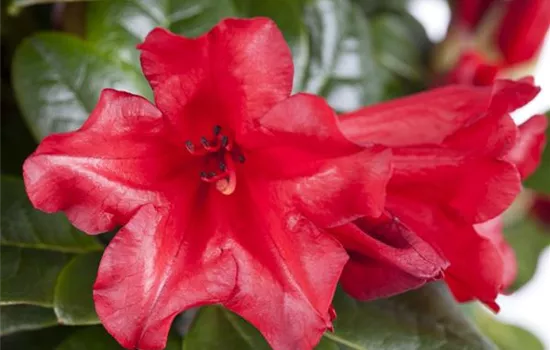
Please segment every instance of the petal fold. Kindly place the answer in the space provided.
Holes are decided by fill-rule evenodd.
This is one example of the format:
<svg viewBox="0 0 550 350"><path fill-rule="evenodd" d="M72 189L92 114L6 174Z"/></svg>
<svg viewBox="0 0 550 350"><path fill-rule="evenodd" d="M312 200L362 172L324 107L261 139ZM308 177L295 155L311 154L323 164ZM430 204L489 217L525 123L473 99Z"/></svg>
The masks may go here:
<svg viewBox="0 0 550 350"><path fill-rule="evenodd" d="M185 155L180 155L179 147L172 142L172 135L167 131L162 115L153 105L143 98L124 92L108 89L103 91L96 107L88 119L80 129L74 132L51 135L44 139L37 149L24 163L23 174L28 195L34 206L46 212L64 211L73 224L85 232L92 234L108 231L119 225L125 224L137 209L147 203L158 203L163 200L161 184L172 177L182 163L176 161L185 159Z"/></svg>

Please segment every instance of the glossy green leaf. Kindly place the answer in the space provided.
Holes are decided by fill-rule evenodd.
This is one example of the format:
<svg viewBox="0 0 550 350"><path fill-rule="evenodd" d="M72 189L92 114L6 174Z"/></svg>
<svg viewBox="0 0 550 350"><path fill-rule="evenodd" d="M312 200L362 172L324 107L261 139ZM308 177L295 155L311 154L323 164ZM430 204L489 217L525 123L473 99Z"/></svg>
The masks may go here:
<svg viewBox="0 0 550 350"><path fill-rule="evenodd" d="M317 349L328 350L344 349L349 350L394 349L418 350L431 349L460 350L496 350L495 346L475 329L473 325L464 315L445 286L438 284L430 284L418 290L387 299L370 302L358 302L341 291L337 292L334 303L338 316L334 323L335 333L327 332ZM269 349L259 332L238 316L220 307L212 306L201 309L184 341L184 350L199 349L207 350L223 348L240 349Z"/></svg>
<svg viewBox="0 0 550 350"><path fill-rule="evenodd" d="M206 32L222 18L233 16L235 11L231 0L119 0L115 1L102 1L89 4L87 19L87 39L99 49L107 53L114 59L122 60L132 65L136 71L140 71L139 53L136 47L152 29L158 26L169 29L178 34L194 37Z"/></svg>
<svg viewBox="0 0 550 350"><path fill-rule="evenodd" d="M183 350L191 350L198 349L209 350L227 348L225 349L257 350L269 350L270 348L258 330L237 315L219 306L208 306L200 309L189 331L184 338Z"/></svg>
<svg viewBox="0 0 550 350"><path fill-rule="evenodd" d="M57 350L121 350L122 348L105 330L102 326L96 326L94 327L86 327L75 332L64 340L60 345L55 348Z"/></svg>
<svg viewBox="0 0 550 350"><path fill-rule="evenodd" d="M124 350L116 341L102 326L93 326L79 329L64 340L60 345L55 348L55 350ZM171 334L168 339L165 350L180 350L182 346L180 337Z"/></svg>
<svg viewBox="0 0 550 350"><path fill-rule="evenodd" d="M60 322L66 325L74 325L95 324L99 323L93 301L92 292L93 286L97 273L101 257L101 253L91 253L76 256L65 266L59 275L55 288L54 303L54 310Z"/></svg>
<svg viewBox="0 0 550 350"><path fill-rule="evenodd" d="M525 186L538 192L539 193L550 194L550 126L546 131L546 137L547 141L546 146L544 150L540 164L536 171L524 182ZM550 112L545 113L549 119L550 117Z"/></svg>
<svg viewBox="0 0 550 350"><path fill-rule="evenodd" d="M464 315L444 285L437 283L433 283L415 291L410 292L387 299L364 303L355 300L339 291L334 301L338 316L334 324L335 332L324 335L338 345L340 349L429 349L462 350L469 349L474 350L495 349L497 348L481 335Z"/></svg>
<svg viewBox="0 0 550 350"><path fill-rule="evenodd" d="M24 160L33 152L36 147L36 143L32 137L21 117L15 110L16 106L9 106L10 110L6 113L3 106L2 111L1 126L0 130L1 134L0 142L1 160L1 170L2 174L20 175ZM5 104L4 95L8 94L11 92L3 86L2 89L2 104Z"/></svg>
<svg viewBox="0 0 550 350"><path fill-rule="evenodd" d="M102 89L107 87L147 95L149 89L142 75L130 66L122 63L102 53L91 44L70 35L59 33L40 33L25 39L16 51L13 62L13 81L16 97L28 125L35 138L39 140L51 133L73 130L81 125L95 105Z"/></svg>
<svg viewBox="0 0 550 350"><path fill-rule="evenodd" d="M53 349L63 341L75 328L73 327L54 326L36 330L28 331L23 331L5 335L0 338L0 348L12 350L48 350Z"/></svg>
<svg viewBox="0 0 550 350"><path fill-rule="evenodd" d="M424 57L429 45L429 41L423 28L413 17L404 12L381 12L368 17L357 3L346 0L312 0L306 4L304 18L310 38L311 53L309 66L304 87L306 91L326 96L330 104L339 111L348 111L383 100L406 94L419 89L426 74L424 66Z"/></svg>
<svg viewBox="0 0 550 350"><path fill-rule="evenodd" d="M1 182L1 229L0 244L4 246L11 246L65 252L75 252L100 251L104 249L95 237L89 236L75 229L69 222L63 214L46 214L33 208L26 194L23 180L2 175Z"/></svg>
<svg viewBox="0 0 550 350"><path fill-rule="evenodd" d="M513 290L520 288L532 278L536 271L540 255L544 249L550 245L550 234L545 230L543 226L531 217L527 216L521 220L504 229L505 238L512 247L515 253L518 266L518 273L515 281L511 288Z"/></svg>
<svg viewBox="0 0 550 350"><path fill-rule="evenodd" d="M29 304L49 307L53 305L54 289L58 276L68 259L66 254L55 252L3 246L1 250L2 256L2 265L4 265L6 259L13 259L7 263L10 274L6 276L2 273L0 296L0 305L17 304Z"/></svg>
<svg viewBox="0 0 550 350"><path fill-rule="evenodd" d="M29 6L42 4L55 3L61 3L80 2L84 0L11 0L11 1L8 8L8 12L12 15L17 15L22 8ZM85 0L88 1L92 1L90 0Z"/></svg>
<svg viewBox="0 0 550 350"><path fill-rule="evenodd" d="M30 305L10 305L0 307L0 335L5 335L20 331L33 330L58 325L53 309Z"/></svg>
<svg viewBox="0 0 550 350"><path fill-rule="evenodd" d="M492 314L484 309L480 306L474 307L473 318L476 324L484 334L488 336L497 345L500 350L544 350L544 346L537 337L523 328L501 322L495 318Z"/></svg>

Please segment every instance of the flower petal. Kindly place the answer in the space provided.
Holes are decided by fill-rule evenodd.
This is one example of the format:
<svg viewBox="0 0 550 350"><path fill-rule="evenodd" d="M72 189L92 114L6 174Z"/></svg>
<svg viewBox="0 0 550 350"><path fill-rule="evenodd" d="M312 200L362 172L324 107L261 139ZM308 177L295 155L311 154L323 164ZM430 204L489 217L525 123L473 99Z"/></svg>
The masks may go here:
<svg viewBox="0 0 550 350"><path fill-rule="evenodd" d="M388 186L388 192L402 194L431 203L436 207L444 208L447 212L469 223L477 223L489 220L504 211L513 201L519 192L521 187L520 179L516 169L511 163L489 157L473 157L465 156L459 151L433 147L412 147L393 149L393 161L394 171Z"/></svg>
<svg viewBox="0 0 550 350"><path fill-rule="evenodd" d="M472 226L448 215L439 208L422 202L416 199L391 194L388 198L388 207L393 213L423 239L441 251L443 255L450 263L449 267L445 272L445 279L459 301L470 300L476 298L492 307L496 307L494 300L502 289L503 262L500 254L491 241L479 235Z"/></svg>
<svg viewBox="0 0 550 350"><path fill-rule="evenodd" d="M376 219L359 219L349 224L329 230L342 244L350 256L350 260L344 269L341 282L345 290L355 298L363 300L367 300L394 295L420 286L427 282L441 277L443 269L447 267L448 262L443 258L428 244L417 236L398 220L387 213Z"/></svg>
<svg viewBox="0 0 550 350"><path fill-rule="evenodd" d="M534 97L540 89L533 86L532 79L523 79L517 82L506 80L498 80L493 87L477 87L462 85L448 86L379 104L367 107L351 113L341 115L341 127L344 134L355 142L360 143L372 142L390 146L410 146L426 144L440 144L450 135L483 117L486 112L492 115L502 116L524 105Z"/></svg>
<svg viewBox="0 0 550 350"><path fill-rule="evenodd" d="M330 306L336 285L347 257L339 243L313 225L290 207L283 207L283 202L267 200L278 193L268 183L242 183L230 197L214 191L199 191L188 204L177 204L170 208L143 207L112 241L105 253L94 289L94 298L99 317L109 332L126 348L159 349L164 347L170 324L175 316L186 308L218 302L245 318L261 331L273 348L284 349L310 349L315 346L326 329L331 327ZM199 200L206 200L207 206L196 205Z"/></svg>
<svg viewBox="0 0 550 350"><path fill-rule="evenodd" d="M185 155L181 158L178 152L178 146L174 146L165 126L161 113L144 98L127 93L113 90L104 90L96 107L89 118L79 130L68 133L51 135L44 139L37 149L24 163L23 170L26 188L30 199L34 206L46 212L64 211L73 224L85 232L93 234L107 231L126 223L138 207L146 203L154 203L162 200L160 185L177 171L178 164L174 159L184 159Z"/></svg>
<svg viewBox="0 0 550 350"><path fill-rule="evenodd" d="M537 115L532 117L521 125L519 128L519 137L513 149L508 154L506 159L515 164L523 179L525 179L535 171L540 161L546 142L546 136L545 132L548 125L548 118L543 115Z"/></svg>
<svg viewBox="0 0 550 350"><path fill-rule="evenodd" d="M247 164L258 169L264 169L263 173L273 176L293 177L317 172L319 168L327 159L350 155L362 151L363 147L350 142L340 131L336 114L323 98L311 94L299 93L278 104L264 115L252 120L250 124L243 124L243 128L237 131L236 142L247 150Z"/></svg>
<svg viewBox="0 0 550 350"><path fill-rule="evenodd" d="M322 227L332 227L342 225L362 216L379 217L382 213L384 208L386 195L386 188L391 172L391 151L382 147L373 147L359 153L344 157L336 158L326 161L316 174L287 181L289 193L293 193L292 197L297 208L316 224Z"/></svg>
<svg viewBox="0 0 550 350"><path fill-rule="evenodd" d="M503 230L504 226L501 215L495 218L480 224L475 225L474 227L477 232L484 237L489 239L494 245L499 252L503 261L503 271L502 282L503 290L505 290L512 285L517 275L518 269L515 253L511 246L505 241Z"/></svg>
<svg viewBox="0 0 550 350"><path fill-rule="evenodd" d="M225 127L237 127L251 118L256 118L266 113L273 105L289 96L292 88L293 66L290 50L283 37L274 22L266 18L254 19L227 19L222 21L206 34L196 39L192 39L181 37L159 28L153 30L139 47L142 52L141 59L143 71L153 87L157 106L183 134L196 135L205 135L214 125L214 121Z"/></svg>

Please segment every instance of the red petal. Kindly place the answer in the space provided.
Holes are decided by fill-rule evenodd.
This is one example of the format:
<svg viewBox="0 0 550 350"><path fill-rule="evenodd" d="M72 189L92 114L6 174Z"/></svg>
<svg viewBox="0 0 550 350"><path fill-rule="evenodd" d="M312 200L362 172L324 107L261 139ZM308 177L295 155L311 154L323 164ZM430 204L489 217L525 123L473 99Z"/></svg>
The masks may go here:
<svg viewBox="0 0 550 350"><path fill-rule="evenodd" d="M144 98L127 93L113 90L104 90L96 107L88 119L80 129L74 132L52 135L44 139L37 149L26 161L23 168L25 182L28 195L34 206L46 212L64 211L75 226L86 232L93 234L108 231L119 225L126 223L135 210L145 203L157 203L162 200L161 185L170 178L181 164L174 160L182 159L178 150L179 146L172 144L170 136L166 130L161 113Z"/></svg>
<svg viewBox="0 0 550 350"><path fill-rule="evenodd" d="M220 303L244 317L261 331L274 349L311 349L319 340L325 330L331 327L330 305L336 284L347 257L340 245L290 208L280 206L283 202L269 200L272 189L263 183L250 184L250 190L245 181L232 196L225 196L215 191L201 192L186 205L175 205L169 209L156 209L151 206L144 207L115 238L106 250L95 286L94 297L98 314L104 325L119 342L128 348L159 349L164 347L170 324L175 316L186 308L211 303ZM207 207L196 205L203 195L208 195Z"/></svg>
<svg viewBox="0 0 550 350"><path fill-rule="evenodd" d="M237 128L251 118L256 118L266 113L276 103L288 97L292 89L293 69L291 52L282 35L272 20L264 18L255 19L227 19L221 22L206 34L196 39L192 39L181 37L159 28L153 30L139 47L142 51L141 59L143 71L153 87L157 106L185 135L208 135L215 124Z"/></svg>
<svg viewBox="0 0 550 350"><path fill-rule="evenodd" d="M360 219L352 223L331 229L331 233L341 242L348 252L350 259L345 268L341 278L341 282L345 290L354 297L363 300L367 300L394 295L420 286L429 281L441 277L442 271L449 264L433 248L417 236L398 220L386 214L375 220Z"/></svg>
<svg viewBox="0 0 550 350"><path fill-rule="evenodd" d="M534 172L538 166L545 146L546 140L545 132L548 125L548 118L543 115L536 115L528 120L519 127L519 137L514 147L507 156L507 160L515 164L523 179L526 178Z"/></svg>
<svg viewBox="0 0 550 350"><path fill-rule="evenodd" d="M455 20L457 20L459 24L464 26L469 29L474 29L481 20L491 5L495 3L495 0L461 0L454 3L455 9Z"/></svg>
<svg viewBox="0 0 550 350"><path fill-rule="evenodd" d="M317 174L287 182L289 192L294 194L293 199L300 210L317 225L324 227L331 227L344 224L356 218L364 216L378 217L382 212L385 204L386 188L390 174L391 154L387 149L379 148L372 148L351 156L336 158L326 162L319 170Z"/></svg>
<svg viewBox="0 0 550 350"><path fill-rule="evenodd" d="M341 224L362 215L379 216L384 208L385 188L391 172L390 160L391 154L388 149L378 146L363 148L350 142L340 132L335 114L323 99L309 94L298 94L277 105L273 109L242 132L237 139L237 143L247 148L247 166L257 170L257 176L288 179L286 190L296 194L292 197L302 211L317 224L325 227Z"/></svg>
<svg viewBox="0 0 550 350"><path fill-rule="evenodd" d="M408 146L426 144L440 144L449 136L464 127L484 117L486 113L499 117L526 104L537 94L540 89L533 86L532 80L524 79L519 81L498 80L493 87L449 86L371 106L341 116L341 127L344 134L355 142L360 143L374 142L390 146Z"/></svg>
<svg viewBox="0 0 550 350"><path fill-rule="evenodd" d="M503 232L503 224L502 219L500 216L483 223L474 226L475 230L484 237L488 238L494 245L499 252L503 261L503 273L502 282L503 290L505 290L512 285L515 280L518 270L515 254L511 246L505 240Z"/></svg>
<svg viewBox="0 0 550 350"><path fill-rule="evenodd" d="M510 64L519 63L533 59L540 49L542 45L550 27L550 2L547 0L511 0L506 5L506 12L497 31L497 41L505 60Z"/></svg>
<svg viewBox="0 0 550 350"><path fill-rule="evenodd" d="M446 214L439 208L415 199L391 195L388 199L388 205L391 211L424 240L441 251L442 255L451 263L446 271L445 279L455 295L460 301L470 300L474 297L490 305L495 305L494 300L502 288L503 264L500 254L491 241L482 237L474 230L472 226Z"/></svg>
<svg viewBox="0 0 550 350"><path fill-rule="evenodd" d="M501 67L497 64L493 64L481 54L475 51L466 51L461 54L458 61L450 72L446 73L445 80L446 84L463 84L485 86L493 83Z"/></svg>
<svg viewBox="0 0 550 350"><path fill-rule="evenodd" d="M270 169L266 172L284 173L288 172L287 176L295 176L299 174L315 172L317 167L310 169L306 168L314 161L347 155L361 151L363 148L349 141L341 132L336 114L323 98L314 95L299 93L278 104L267 113L242 125L241 129L237 130L236 141L239 145L247 149L247 162L253 162L255 167Z"/></svg>
<svg viewBox="0 0 550 350"><path fill-rule="evenodd" d="M393 159L394 171L387 191L394 193L402 194L431 203L436 207L442 208L463 220L470 223L476 223L489 220L504 211L513 201L519 192L521 187L519 175L513 165L507 162L488 157L468 157L457 151L432 147L413 147L409 148L394 149Z"/></svg>

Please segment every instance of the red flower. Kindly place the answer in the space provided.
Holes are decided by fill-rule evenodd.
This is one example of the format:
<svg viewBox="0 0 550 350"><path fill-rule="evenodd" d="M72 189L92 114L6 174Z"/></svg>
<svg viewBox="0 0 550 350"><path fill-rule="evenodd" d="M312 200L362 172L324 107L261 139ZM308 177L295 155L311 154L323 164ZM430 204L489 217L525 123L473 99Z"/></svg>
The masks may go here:
<svg viewBox="0 0 550 350"><path fill-rule="evenodd" d="M546 136L545 132L548 126L548 118L543 115L535 115L519 126L519 137L514 147L507 156L508 160L516 165L523 179L528 178L536 169L539 165L546 142Z"/></svg>
<svg viewBox="0 0 550 350"><path fill-rule="evenodd" d="M497 31L497 39L498 45L503 55L504 61L508 64L515 64L531 60L538 52L542 46L545 37L550 27L550 1L546 0L511 0L505 5L506 11L504 16Z"/></svg>
<svg viewBox="0 0 550 350"><path fill-rule="evenodd" d="M468 29L474 29L482 19L490 7L495 3L499 2L501 0L459 0L454 2L455 6L454 11L454 20L458 22L462 26L466 27Z"/></svg>
<svg viewBox="0 0 550 350"><path fill-rule="evenodd" d="M532 209L531 208L532 213L539 222L543 224L546 230L545 232L549 232L550 228L550 196L546 195L538 195L535 199Z"/></svg>
<svg viewBox="0 0 550 350"><path fill-rule="evenodd" d="M386 210L414 234L408 234L409 240L421 239L429 244L450 263L445 272L445 280L459 300L468 300L474 297L497 309L494 300L502 287L503 263L500 253L488 239L478 234L473 226L496 216L508 207L520 190L520 177L514 165L504 159L515 143L517 128L508 113L530 101L539 91L528 78L517 82L501 80L491 87L449 86L412 96L369 107L341 116L341 128L348 137L357 142L365 144L373 142L391 147L393 155L393 174L388 184ZM367 291L370 286L361 284L367 278L360 268L344 269L344 278L349 282L345 290L358 297L362 297L361 289ZM372 253L364 249L351 256L351 264L369 266L368 256ZM421 282L411 279L408 283L412 288ZM428 254L427 261L434 255Z"/></svg>
<svg viewBox="0 0 550 350"><path fill-rule="evenodd" d="M445 79L447 84L465 84L481 86L491 85L502 68L495 64L491 63L483 57L483 55L472 50L462 53L452 70L446 74Z"/></svg>
<svg viewBox="0 0 550 350"><path fill-rule="evenodd" d="M547 125L547 118L543 115L538 115L531 118L520 126L517 140L511 151L507 154L505 158L516 165L522 179L526 178L534 172L540 162L545 142L545 132ZM513 249L509 246L504 237L503 230L504 225L501 216L497 216L489 221L475 225L476 231L480 234L492 241L495 247L499 252L503 261L502 290L505 290L513 284L517 274L517 263Z"/></svg>
<svg viewBox="0 0 550 350"><path fill-rule="evenodd" d="M29 197L36 207L48 212L63 211L77 227L93 235L123 225L104 253L94 288L95 307L106 329L126 348L163 349L172 319L182 310L200 305L218 303L238 313L258 328L275 349L309 349L316 344L325 330L331 328L331 300L347 256L343 247L322 228L343 224L362 215L379 216L383 209L386 185L390 171L390 151L381 146L360 147L348 141L339 131L333 110L320 98L306 94L290 96L293 74L290 50L273 22L266 19L243 20L227 19L199 39L182 38L162 29L154 29L140 46L143 71L155 93L155 106L137 95L106 89L90 117L78 131L47 137L24 164L24 177Z"/></svg>

